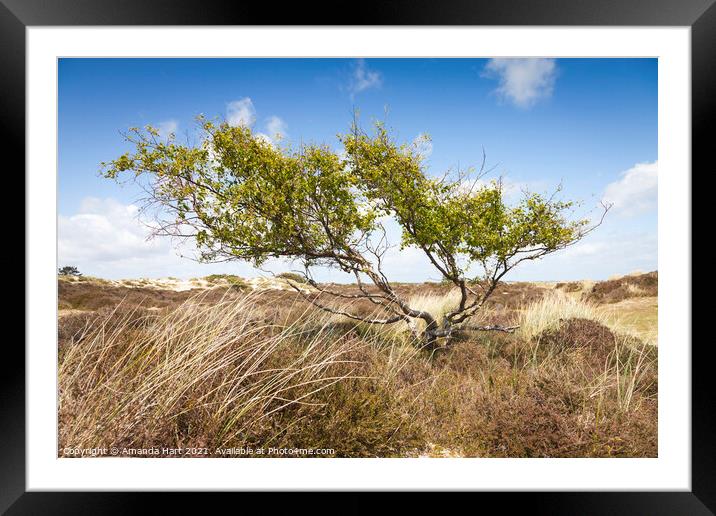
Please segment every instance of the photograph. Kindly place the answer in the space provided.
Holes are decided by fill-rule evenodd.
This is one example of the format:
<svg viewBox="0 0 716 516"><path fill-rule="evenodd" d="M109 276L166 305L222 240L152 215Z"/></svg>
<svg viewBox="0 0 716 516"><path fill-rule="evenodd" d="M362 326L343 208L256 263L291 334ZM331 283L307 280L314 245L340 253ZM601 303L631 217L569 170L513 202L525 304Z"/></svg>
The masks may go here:
<svg viewBox="0 0 716 516"><path fill-rule="evenodd" d="M323 459L342 458L659 458L658 281L659 57L358 57L59 57L57 61L57 458L98 460L112 458Z"/></svg>

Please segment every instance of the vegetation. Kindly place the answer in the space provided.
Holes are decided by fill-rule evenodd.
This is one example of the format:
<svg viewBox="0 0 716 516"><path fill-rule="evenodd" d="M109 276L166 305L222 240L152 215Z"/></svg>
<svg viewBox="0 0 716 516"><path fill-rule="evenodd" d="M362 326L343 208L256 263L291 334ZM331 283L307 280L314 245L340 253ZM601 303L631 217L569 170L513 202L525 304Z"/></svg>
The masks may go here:
<svg viewBox="0 0 716 516"><path fill-rule="evenodd" d="M639 297L655 296L658 286L658 277L656 272L649 273L629 275L595 284L586 296L586 299L607 303L614 303L628 298Z"/></svg>
<svg viewBox="0 0 716 516"><path fill-rule="evenodd" d="M135 149L103 165L104 176L117 179L126 174L142 183L149 195L148 204L160 207L156 234L194 238L204 260L248 260L258 267L270 258L287 258L301 262L306 279L318 292L312 295L290 282L304 298L325 311L370 324L407 324L416 333L416 341L433 348L439 343L467 330L513 330L502 326L470 326L469 321L480 311L505 275L520 263L539 259L579 241L592 229L585 220L568 220L573 203L529 192L514 206L505 201L501 181L483 182L484 162L478 171L460 171L435 178L426 173L421 153L413 146L395 143L384 125L378 124L372 134L364 133L355 123L349 133L338 136L344 152L335 152L325 145L306 145L296 150L273 145L247 127L199 119L204 133L200 146L181 145L171 136L165 141L153 127L130 129L126 137ZM396 219L402 230L401 246L420 249L444 279L457 287L460 297L440 314L417 309L398 293L383 272L383 259L390 246L383 223L384 217ZM311 268L319 265L333 267L354 276L357 288L348 295L313 282ZM368 300L377 309L368 316L338 308L328 300L343 302L350 299Z"/></svg>
<svg viewBox="0 0 716 516"><path fill-rule="evenodd" d="M328 456L346 457L437 456L499 457L655 457L657 453L657 348L620 332L620 326L600 311L603 307L537 284L501 284L480 315L482 325L520 325L515 334L485 332L454 337L455 345L425 354L406 325L370 325L308 306L295 290L246 292L218 286L199 293L128 289L116 293L107 285L61 281L60 302L92 298L96 311L61 315L59 359L59 454L67 447L196 448L205 456L228 457L222 450L233 448L301 448L329 450ZM460 297L459 290L435 284L394 286L415 306L436 310ZM339 308L369 315L376 308L368 301L348 299ZM161 310L149 310L147 299Z"/></svg>
<svg viewBox="0 0 716 516"><path fill-rule="evenodd" d="M215 284L228 284L235 288L242 289L248 288L249 284L242 278L236 275L226 274L212 274L203 278L210 283Z"/></svg>
<svg viewBox="0 0 716 516"><path fill-rule="evenodd" d="M79 271L77 267L73 266L64 266L58 269L58 274L61 276L80 276L82 275Z"/></svg>
<svg viewBox="0 0 716 516"><path fill-rule="evenodd" d="M302 284L309 284L304 275L294 272L283 272L276 275L276 277L288 280L295 283Z"/></svg>

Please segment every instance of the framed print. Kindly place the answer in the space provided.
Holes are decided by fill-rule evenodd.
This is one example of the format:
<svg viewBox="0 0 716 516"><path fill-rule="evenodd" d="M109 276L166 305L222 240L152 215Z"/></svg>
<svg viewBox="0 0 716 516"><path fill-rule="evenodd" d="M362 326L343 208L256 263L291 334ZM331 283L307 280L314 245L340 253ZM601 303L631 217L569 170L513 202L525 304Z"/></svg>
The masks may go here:
<svg viewBox="0 0 716 516"><path fill-rule="evenodd" d="M4 388L3 507L9 514L129 510L122 491L421 491L532 492L519 497L534 509L534 496L548 502L541 513L710 514L716 506L708 360L691 338L691 171L706 161L706 126L712 107L715 8L707 0L671 6L634 2L585 10L569 3L541 5L515 1L488 6L454 2L439 9L424 3L379 8L350 25L251 6L185 2L115 5L5 1L1 6L5 156L22 156L26 195L26 357L10 355Z"/></svg>

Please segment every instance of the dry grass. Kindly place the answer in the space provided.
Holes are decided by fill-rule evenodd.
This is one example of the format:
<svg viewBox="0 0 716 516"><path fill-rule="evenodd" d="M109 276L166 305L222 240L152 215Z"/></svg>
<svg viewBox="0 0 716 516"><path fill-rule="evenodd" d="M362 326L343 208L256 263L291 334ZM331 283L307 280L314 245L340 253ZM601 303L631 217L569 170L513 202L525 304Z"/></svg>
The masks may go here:
<svg viewBox="0 0 716 516"><path fill-rule="evenodd" d="M484 333L454 343L450 348L431 355L415 346L409 333L396 328L359 324L313 310L289 293L209 290L198 296L173 299L160 310L145 310L136 298L93 312L78 313L61 318L59 367L60 425L60 455L64 447L207 447L206 455L219 456L218 447L295 447L333 450L332 457L442 456L507 457L654 457L657 449L657 349L621 331L620 323L599 307L553 288L530 291L523 285L505 285L503 300L492 304L482 317L518 321L522 326L515 335ZM425 296L413 291L413 303L441 314L457 303L456 293L431 286Z"/></svg>
<svg viewBox="0 0 716 516"><path fill-rule="evenodd" d="M555 328L563 321L573 318L587 319L598 322L615 332L636 338L653 345L657 343L657 298L638 297L614 303L600 305L560 290L553 290L543 297L540 301L533 303L520 312L518 323L520 327L518 332L521 337L528 341L548 330Z"/></svg>
<svg viewBox="0 0 716 516"><path fill-rule="evenodd" d="M457 307L460 301L460 291L456 288L452 288L445 293L435 294L420 294L411 296L407 303L413 308L420 311L425 311L436 315L438 323L442 323L445 314Z"/></svg>
<svg viewBox="0 0 716 516"><path fill-rule="evenodd" d="M657 345L658 339L658 297L636 297L613 303L598 305L598 311L611 321L613 325L621 332L634 336L651 345Z"/></svg>
<svg viewBox="0 0 716 516"><path fill-rule="evenodd" d="M629 412L638 392L653 389L656 394L656 375L651 373L656 367L656 356L648 346L648 343L636 344L627 337L620 337L615 340L615 345L613 365L616 384L615 392L619 408L625 413ZM609 378L610 374L606 370L604 378Z"/></svg>
<svg viewBox="0 0 716 516"><path fill-rule="evenodd" d="M276 333L251 310L251 296L236 301L223 301L206 307L190 301L160 316L134 318L134 311L115 311L94 322L63 355L60 365L60 410L65 417L60 440L84 447L129 444L148 444L169 437L179 438L195 423L211 431L215 446L220 446L246 431L247 425L260 425L262 419L292 404L302 403L304 399L338 380L350 377L350 371L336 376L330 373L334 366L345 362L345 355L363 343L335 337L322 327L309 338L302 349L290 349L293 341L302 337L308 329L300 324L290 324ZM175 436L166 435L167 428L173 428ZM273 363L279 354L283 363Z"/></svg>
<svg viewBox="0 0 716 516"><path fill-rule="evenodd" d="M596 306L568 295L559 290L554 290L540 300L530 305L520 313L518 333L524 340L528 341L558 326L562 321L574 318L595 320L601 324L608 325L608 319L598 311Z"/></svg>

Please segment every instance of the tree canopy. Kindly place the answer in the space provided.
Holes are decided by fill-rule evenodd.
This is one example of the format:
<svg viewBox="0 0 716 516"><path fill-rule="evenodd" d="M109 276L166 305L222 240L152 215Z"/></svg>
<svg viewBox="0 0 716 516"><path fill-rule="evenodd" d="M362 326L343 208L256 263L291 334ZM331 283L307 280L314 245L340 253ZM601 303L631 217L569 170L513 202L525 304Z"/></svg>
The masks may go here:
<svg viewBox="0 0 716 516"><path fill-rule="evenodd" d="M356 277L356 296L372 301L386 316L369 318L341 312L362 321L386 323L422 319L426 322L425 338L433 344L437 337L448 337L478 311L503 276L522 261L535 260L573 244L593 229L587 221L568 218L574 203L525 191L519 203L507 203L501 180L484 181L484 156L480 170L451 172L435 178L427 172L423 156L415 145L396 143L383 123L368 134L354 124L350 131L337 137L343 149L338 153L326 145L302 145L297 148L275 144L248 127L213 122L200 117L202 136L198 145L180 144L173 135L162 139L155 128L132 128L125 136L134 149L103 165L103 175L116 179L127 172L147 189L147 204L159 206L155 234L194 239L203 261L246 260L260 267L269 257L299 260L308 279L323 295L349 297L326 289L311 280L310 268L319 265L338 268ZM441 329L434 314L414 310L398 295L383 271L383 258L391 243L387 241L384 225L385 216L395 218L402 231L401 246L419 248L443 277L461 289L460 304L444 316ZM318 298L297 289L315 305L332 310ZM369 292L363 282L366 277L378 288Z"/></svg>

